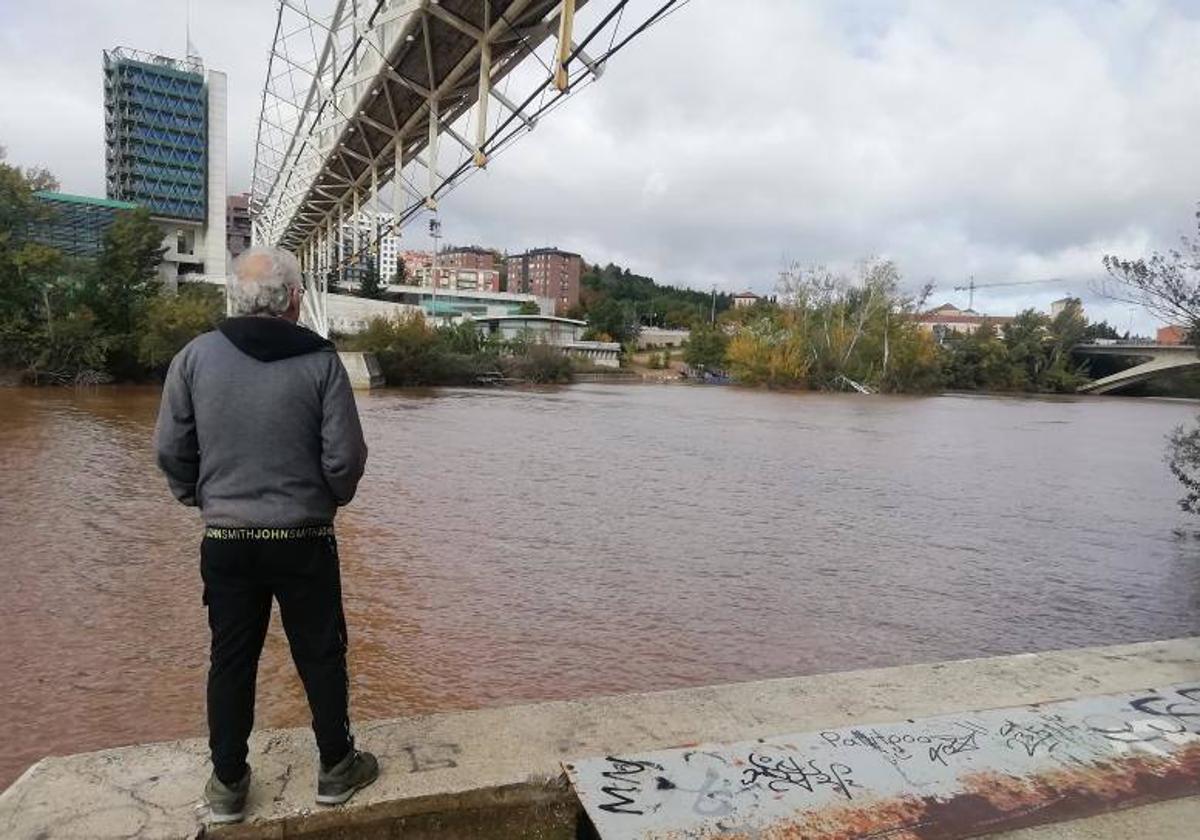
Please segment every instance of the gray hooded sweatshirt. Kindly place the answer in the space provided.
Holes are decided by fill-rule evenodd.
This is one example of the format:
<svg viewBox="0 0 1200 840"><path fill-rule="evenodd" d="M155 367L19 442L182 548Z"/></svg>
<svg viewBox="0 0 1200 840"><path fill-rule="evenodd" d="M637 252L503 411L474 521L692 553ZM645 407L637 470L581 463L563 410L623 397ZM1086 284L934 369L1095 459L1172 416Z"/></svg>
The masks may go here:
<svg viewBox="0 0 1200 840"><path fill-rule="evenodd" d="M331 343L309 330L279 318L253 316L226 319L217 330L196 337L173 358L166 377L155 433L157 460L175 497L185 505L198 506L206 525L224 527L288 527L331 524L337 507L351 502L365 466L367 452L349 379Z"/></svg>

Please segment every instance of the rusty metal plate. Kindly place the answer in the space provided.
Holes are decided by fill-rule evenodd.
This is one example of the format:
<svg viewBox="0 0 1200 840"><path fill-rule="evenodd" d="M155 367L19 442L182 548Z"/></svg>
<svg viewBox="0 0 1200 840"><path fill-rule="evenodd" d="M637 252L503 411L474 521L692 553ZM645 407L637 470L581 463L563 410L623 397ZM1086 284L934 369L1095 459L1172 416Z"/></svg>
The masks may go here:
<svg viewBox="0 0 1200 840"><path fill-rule="evenodd" d="M1200 682L1138 692L1095 696L1035 705L970 712L882 725L870 725L644 753L583 759L564 765L581 802L604 840L730 837L781 840L785 838L886 838L893 840L967 837L1200 793Z"/></svg>

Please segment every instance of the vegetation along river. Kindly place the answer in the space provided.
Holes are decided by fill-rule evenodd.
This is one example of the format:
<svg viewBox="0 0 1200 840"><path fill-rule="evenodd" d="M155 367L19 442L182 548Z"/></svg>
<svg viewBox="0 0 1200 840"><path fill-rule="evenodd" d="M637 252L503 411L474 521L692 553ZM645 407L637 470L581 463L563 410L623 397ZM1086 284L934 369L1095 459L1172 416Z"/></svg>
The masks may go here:
<svg viewBox="0 0 1200 840"><path fill-rule="evenodd" d="M352 703L356 720L483 706L1195 634L1200 630L1200 525L1176 507L1180 489L1163 463L1164 435L1197 413L1195 403L1115 398L894 397L771 393L728 388L582 385L558 390L381 391L359 396L372 456L357 499L337 520L351 643ZM150 444L159 392L148 387L0 390L0 700L8 732L0 759L0 786L40 756L203 734L207 633L198 569L199 524L195 511L175 504L154 465ZM259 725L301 726L309 717L276 619L260 671Z"/></svg>

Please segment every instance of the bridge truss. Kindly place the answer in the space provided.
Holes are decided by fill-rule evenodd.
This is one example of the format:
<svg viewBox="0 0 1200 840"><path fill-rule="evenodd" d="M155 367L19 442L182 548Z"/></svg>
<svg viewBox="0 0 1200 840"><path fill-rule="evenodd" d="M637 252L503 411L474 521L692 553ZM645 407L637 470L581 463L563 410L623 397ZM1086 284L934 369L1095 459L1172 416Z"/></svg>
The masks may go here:
<svg viewBox="0 0 1200 840"><path fill-rule="evenodd" d="M326 305L329 279L379 253L379 238L427 211L436 212L441 197L495 157L565 99L599 77L609 59L639 34L689 1L669 0L635 12L629 0L592 0L586 16L575 16L589 0L335 0L331 13L314 9L322 0L280 0L262 99L253 171L250 207L254 243L284 246L298 255L306 277L305 320L324 335L328 332ZM451 141L449 153L439 148Z"/></svg>

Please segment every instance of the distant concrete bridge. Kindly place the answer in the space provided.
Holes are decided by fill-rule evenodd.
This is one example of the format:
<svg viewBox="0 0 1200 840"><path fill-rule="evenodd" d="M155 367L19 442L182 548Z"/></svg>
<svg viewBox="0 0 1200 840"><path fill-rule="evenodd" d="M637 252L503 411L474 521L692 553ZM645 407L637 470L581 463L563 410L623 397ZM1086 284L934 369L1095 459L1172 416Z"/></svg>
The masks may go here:
<svg viewBox="0 0 1200 840"><path fill-rule="evenodd" d="M1116 343L1112 344L1081 344L1074 347L1072 353L1081 356L1116 356L1142 359L1139 364L1089 383L1079 388L1080 392L1103 394L1130 386L1167 371L1200 366L1200 354L1197 347L1189 345L1127 344Z"/></svg>

